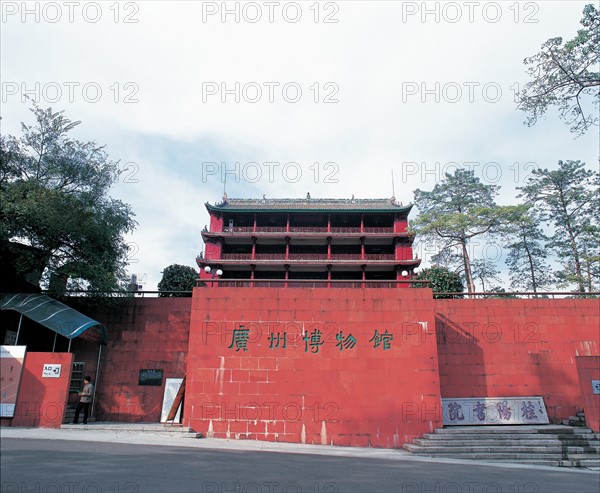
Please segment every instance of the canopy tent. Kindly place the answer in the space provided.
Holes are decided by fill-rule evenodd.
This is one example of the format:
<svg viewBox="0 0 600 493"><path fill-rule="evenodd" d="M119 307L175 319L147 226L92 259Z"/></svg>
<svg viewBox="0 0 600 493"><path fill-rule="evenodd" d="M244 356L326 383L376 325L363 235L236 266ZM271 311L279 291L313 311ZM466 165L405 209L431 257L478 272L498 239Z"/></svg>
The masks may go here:
<svg viewBox="0 0 600 493"><path fill-rule="evenodd" d="M40 294L2 294L0 300L0 310L11 309L16 311L36 322L71 340L78 337L105 345L107 338L106 328L99 322L92 319L72 308L48 296Z"/></svg>

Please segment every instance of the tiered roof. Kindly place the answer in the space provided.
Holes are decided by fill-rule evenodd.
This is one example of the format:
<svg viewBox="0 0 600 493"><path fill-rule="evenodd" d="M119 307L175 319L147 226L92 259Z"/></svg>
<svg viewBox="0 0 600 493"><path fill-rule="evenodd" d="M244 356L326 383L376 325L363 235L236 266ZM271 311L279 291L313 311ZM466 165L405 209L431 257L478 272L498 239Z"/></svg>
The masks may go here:
<svg viewBox="0 0 600 493"><path fill-rule="evenodd" d="M213 205L206 203L207 211L250 212L254 211L277 212L301 212L305 211L326 212L336 211L361 212L410 212L412 204L405 206L401 203L397 203L394 197L387 199L315 199L308 197L304 199L292 199L288 198L274 199L269 198L255 199L240 199L224 197L221 203Z"/></svg>

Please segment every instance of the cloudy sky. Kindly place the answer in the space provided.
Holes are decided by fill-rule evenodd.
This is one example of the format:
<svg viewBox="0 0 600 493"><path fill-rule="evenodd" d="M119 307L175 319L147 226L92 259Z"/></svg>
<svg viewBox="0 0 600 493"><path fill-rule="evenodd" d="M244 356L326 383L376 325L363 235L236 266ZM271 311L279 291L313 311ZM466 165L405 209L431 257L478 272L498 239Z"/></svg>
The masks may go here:
<svg viewBox="0 0 600 493"><path fill-rule="evenodd" d="M132 204L139 226L128 239L132 246L129 272L145 276L145 289L155 289L163 268L175 262L195 267L195 257L203 248L200 233L209 218L203 203L221 201L225 184L228 197L304 197L308 191L315 198L376 198L393 196L408 204L416 188L428 190L457 164L474 169L480 180L502 186L498 202L504 205L515 202L515 187L523 184L533 166L553 168L559 159L583 160L592 170L598 167L598 138L596 129L577 139L553 112L531 129L523 125L524 114L516 109L515 94L528 80L522 60L538 52L541 44L552 36L574 37L586 2L574 0L560 1L441 2L357 1L250 2L150 1L120 2L2 2L1 39L2 133L19 135L20 121L32 123L26 95L81 122L75 137L102 143L113 160L120 160L123 173L112 195Z"/></svg>

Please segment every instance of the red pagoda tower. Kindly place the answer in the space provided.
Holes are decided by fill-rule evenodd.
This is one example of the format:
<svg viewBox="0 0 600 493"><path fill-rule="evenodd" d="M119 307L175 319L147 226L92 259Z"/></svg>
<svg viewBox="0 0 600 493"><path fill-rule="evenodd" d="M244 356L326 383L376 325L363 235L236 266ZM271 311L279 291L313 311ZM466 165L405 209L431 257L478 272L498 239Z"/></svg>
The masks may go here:
<svg viewBox="0 0 600 493"><path fill-rule="evenodd" d="M392 199L312 199L308 194L306 199L231 199L224 197L220 204L205 204L210 216L210 228L201 232L206 251L197 258L201 280L232 279L225 285L246 286L385 287L406 287L410 284L384 281L409 280L421 260L413 257L412 246L414 235L408 232L408 215L413 205L403 206ZM254 280L272 280L258 283Z"/></svg>

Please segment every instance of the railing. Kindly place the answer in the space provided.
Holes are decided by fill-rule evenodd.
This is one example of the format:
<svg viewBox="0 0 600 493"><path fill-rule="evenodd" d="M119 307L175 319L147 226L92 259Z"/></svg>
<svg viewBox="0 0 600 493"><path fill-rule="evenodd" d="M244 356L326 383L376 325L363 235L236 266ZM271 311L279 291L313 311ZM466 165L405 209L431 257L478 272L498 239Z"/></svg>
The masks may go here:
<svg viewBox="0 0 600 493"><path fill-rule="evenodd" d="M287 258L286 257L285 253L257 253L255 256L255 260L284 260Z"/></svg>
<svg viewBox="0 0 600 493"><path fill-rule="evenodd" d="M363 233L394 233L394 228L392 227L364 227Z"/></svg>
<svg viewBox="0 0 600 493"><path fill-rule="evenodd" d="M331 227L331 233L360 233L362 228L358 227Z"/></svg>
<svg viewBox="0 0 600 493"><path fill-rule="evenodd" d="M253 226L236 226L232 227L224 226L222 232L231 234L242 233L244 234L253 233L261 234L266 233L315 234L313 233L324 234L358 234L362 233L367 234L406 234L408 231L403 231L395 232L393 227L364 227L361 231L361 227L332 227L329 229L324 226L317 227L299 226L290 226L289 232L285 226L257 226L255 230ZM205 233L219 233L214 231L205 231Z"/></svg>
<svg viewBox="0 0 600 493"><path fill-rule="evenodd" d="M600 297L600 292L564 292L486 292L464 293L433 292L434 297L446 296L461 299L472 299L472 297L487 298L548 299L573 299L590 298L595 299ZM367 287L395 287L401 284L408 284L414 288L418 285L427 286L432 281L410 280L302 280L295 279L287 281L288 287L292 282L299 286L308 287L363 287L363 283ZM64 293L64 297L88 297L93 296L111 298L157 297L161 294L165 296L192 296L192 291L95 291L71 290ZM196 279L196 287L216 287L220 285L232 287L285 287L286 280L260 279L216 279ZM41 292L48 295L47 291Z"/></svg>
<svg viewBox="0 0 600 493"><path fill-rule="evenodd" d="M326 279L290 279L286 280L280 279L232 279L214 278L214 286L236 286L241 283L246 287L286 287L305 287L374 287L396 287L400 285L408 285L412 287L419 285L427 286L432 281L424 280L380 280ZM213 285L213 280L209 279L200 279L196 282L201 282L209 286Z"/></svg>
<svg viewBox="0 0 600 493"><path fill-rule="evenodd" d="M221 255L221 259L224 260L251 260L252 258L252 254L250 253L225 253Z"/></svg>
<svg viewBox="0 0 600 493"><path fill-rule="evenodd" d="M236 226L231 228L229 227L225 227L223 228L223 232L232 233L244 233L251 232L255 229L251 226L247 227L244 227Z"/></svg>
<svg viewBox="0 0 600 493"><path fill-rule="evenodd" d="M405 261L408 259L396 259L395 254L367 254L363 257L359 254L332 254L329 258L326 253L290 253L288 257L282 253L257 253L253 259L251 253L225 253L221 255L221 260L225 261L232 260L275 260L306 261L359 261L363 260L370 261L389 261L400 260ZM210 262L218 262L219 260L215 259Z"/></svg>
<svg viewBox="0 0 600 493"><path fill-rule="evenodd" d="M309 227L291 226L290 228L290 232L295 233L324 233L328 232L328 228L326 227Z"/></svg>
<svg viewBox="0 0 600 493"><path fill-rule="evenodd" d="M327 253L304 253L300 254L296 253L290 253L289 256L289 260L325 260L329 259Z"/></svg>

